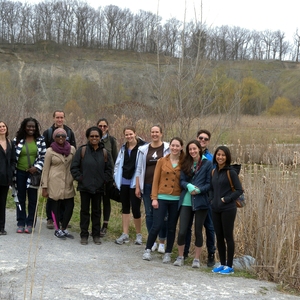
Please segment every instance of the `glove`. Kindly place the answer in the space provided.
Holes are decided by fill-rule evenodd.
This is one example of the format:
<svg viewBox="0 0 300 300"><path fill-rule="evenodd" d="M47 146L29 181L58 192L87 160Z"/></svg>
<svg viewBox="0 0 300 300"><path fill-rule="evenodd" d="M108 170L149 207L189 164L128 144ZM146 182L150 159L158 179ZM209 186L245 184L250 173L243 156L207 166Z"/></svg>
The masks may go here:
<svg viewBox="0 0 300 300"><path fill-rule="evenodd" d="M193 185L194 184L189 183L188 185L187 183L187 188L189 193L191 193L197 189L198 188Z"/></svg>

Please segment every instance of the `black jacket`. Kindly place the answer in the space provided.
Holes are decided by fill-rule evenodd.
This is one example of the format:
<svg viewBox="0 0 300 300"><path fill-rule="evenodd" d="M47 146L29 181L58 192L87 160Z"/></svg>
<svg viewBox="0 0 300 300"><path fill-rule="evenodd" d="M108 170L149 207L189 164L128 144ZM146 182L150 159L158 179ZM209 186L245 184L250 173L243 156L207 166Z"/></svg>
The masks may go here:
<svg viewBox="0 0 300 300"><path fill-rule="evenodd" d="M54 131L58 128L53 124L52 126L43 132L44 140L46 144L46 148L49 148L52 142L54 142L54 140L52 136ZM67 139L66 139L70 144L76 148L76 144L74 132L68 126L64 125L63 124L63 129L66 131L67 135Z"/></svg>
<svg viewBox="0 0 300 300"><path fill-rule="evenodd" d="M96 150L88 143L88 144L80 147L76 152L73 161L71 165L71 173L74 179L78 181L78 185L77 190L82 191L88 192L93 194L98 193L103 193L104 184L113 180L113 169L110 155L107 155L107 163L105 160L103 149L104 148L103 143L99 143L98 149ZM82 157L82 147L86 147L83 159Z"/></svg>
<svg viewBox="0 0 300 300"><path fill-rule="evenodd" d="M16 153L14 143L13 143L7 139L7 149L5 152L1 146L0 149L0 186L7 186L12 185L12 180L16 164Z"/></svg>
<svg viewBox="0 0 300 300"><path fill-rule="evenodd" d="M212 191L211 195L212 199L212 210L215 212L219 212L228 210L236 208L236 204L235 200L243 193L242 187L237 173L232 166L226 166L219 171L217 166L213 172L211 188L212 186ZM232 191L228 177L227 170L229 170L231 178L235 191ZM224 196L225 203L220 199Z"/></svg>

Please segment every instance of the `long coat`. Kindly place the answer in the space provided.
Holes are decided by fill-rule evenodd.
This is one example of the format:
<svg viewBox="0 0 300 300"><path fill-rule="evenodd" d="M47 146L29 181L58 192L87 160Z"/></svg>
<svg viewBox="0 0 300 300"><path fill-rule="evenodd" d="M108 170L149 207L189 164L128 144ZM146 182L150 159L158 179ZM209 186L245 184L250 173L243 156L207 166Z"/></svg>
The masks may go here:
<svg viewBox="0 0 300 300"><path fill-rule="evenodd" d="M49 198L56 200L61 200L71 198L75 196L75 191L73 183L73 178L70 171L70 167L76 150L72 145L71 147L71 152L67 157L54 151L51 147L47 149L44 163L41 181L41 186L48 189Z"/></svg>

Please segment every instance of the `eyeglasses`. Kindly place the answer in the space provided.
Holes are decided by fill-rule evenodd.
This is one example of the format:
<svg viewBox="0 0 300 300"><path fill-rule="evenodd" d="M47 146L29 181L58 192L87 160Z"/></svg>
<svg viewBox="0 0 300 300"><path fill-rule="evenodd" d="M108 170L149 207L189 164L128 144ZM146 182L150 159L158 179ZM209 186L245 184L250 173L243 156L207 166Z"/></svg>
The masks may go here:
<svg viewBox="0 0 300 300"><path fill-rule="evenodd" d="M98 125L99 128L107 128L109 126L105 125Z"/></svg>
<svg viewBox="0 0 300 300"><path fill-rule="evenodd" d="M101 136L97 135L91 135L88 137L93 138L99 138Z"/></svg>
<svg viewBox="0 0 300 300"><path fill-rule="evenodd" d="M208 141L210 139L202 136L199 136L198 139L201 140Z"/></svg>
<svg viewBox="0 0 300 300"><path fill-rule="evenodd" d="M58 134L54 137L59 138L66 138L66 135L64 134Z"/></svg>

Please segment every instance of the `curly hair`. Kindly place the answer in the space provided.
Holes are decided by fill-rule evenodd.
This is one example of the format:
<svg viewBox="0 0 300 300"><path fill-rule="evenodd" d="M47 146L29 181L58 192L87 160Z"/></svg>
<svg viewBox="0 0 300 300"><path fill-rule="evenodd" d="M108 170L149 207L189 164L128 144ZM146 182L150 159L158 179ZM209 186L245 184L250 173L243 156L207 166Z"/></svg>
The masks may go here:
<svg viewBox="0 0 300 300"><path fill-rule="evenodd" d="M33 135L34 139L37 140L37 138L41 136L40 131L41 131L41 127L39 123L35 118L29 117L27 118L26 118L22 121L19 129L16 134L16 138L17 144L23 139L25 140L27 136L26 129L26 127L27 123L31 121L35 123L35 131Z"/></svg>

